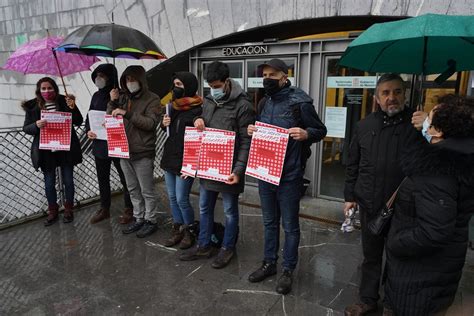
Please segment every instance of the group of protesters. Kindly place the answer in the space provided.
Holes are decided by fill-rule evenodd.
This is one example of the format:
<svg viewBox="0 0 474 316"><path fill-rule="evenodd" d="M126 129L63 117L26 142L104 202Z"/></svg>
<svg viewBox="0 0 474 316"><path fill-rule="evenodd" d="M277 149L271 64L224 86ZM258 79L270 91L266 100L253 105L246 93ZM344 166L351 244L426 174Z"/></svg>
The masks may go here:
<svg viewBox="0 0 474 316"><path fill-rule="evenodd" d="M279 186L258 180L264 231L264 249L262 264L248 276L249 282L260 282L276 274L280 247L280 222L284 232L281 273L276 284L276 292L286 294L291 291L294 271L297 265L300 238L299 211L308 146L325 138L327 130L315 110L312 98L300 88L292 86L288 78L288 67L281 59L272 59L260 65L265 95L255 107L238 82L230 78L228 65L218 61L208 64L203 75L211 91L204 98L197 94L199 84L195 75L189 72L176 72L171 89L171 105L166 112L158 96L148 89L145 69L140 66L128 66L119 79L116 68L110 64L99 65L91 74L97 89L92 98L90 108L123 117L130 155L129 160L108 157L107 141L98 139L86 119L87 136L91 139L100 192L100 208L91 218L92 225L110 218L111 197L110 180L111 165L115 166L124 189L124 210L118 221L126 226L122 234L134 233L140 238L149 236L157 230L158 201L153 175L158 127L168 131L160 166L164 171L173 225L163 246L183 249L178 258L183 261L213 258L212 267L218 269L226 267L235 255L239 226L239 196L245 189L245 173L252 135L258 130L255 121L271 124L288 130L289 138ZM383 74L377 81L374 97L379 108L360 121L350 142L344 191L344 214L355 208L360 211L363 257L359 301L345 309L345 315L363 315L375 311L378 307L380 284L384 284L383 315L422 315L443 314L453 301L462 272L467 248L467 226L474 209L474 98L454 95L442 96L430 113L415 112L405 104L405 83L398 74ZM79 126L84 121L72 95L60 96L57 84L50 78L43 78L37 82L35 98L23 104L26 114L23 131L34 136L31 153L34 167L43 171L46 195L49 206L45 225L49 226L58 220L59 212L55 182L55 169L60 167L65 190L63 223L73 222L74 194L73 168L82 161L81 147L73 127L70 151L39 150L39 133L48 122L41 119L41 111L71 112L73 125ZM189 199L194 178L181 174L186 125L202 130L213 128L236 132L232 170L225 183L200 178L199 195L199 225L195 227L194 209ZM380 234L373 233L368 224L380 218L380 212L393 194L395 198L390 226ZM215 204L219 194L222 199L225 228L219 249L213 246ZM385 251L386 257L385 266L382 260Z"/></svg>

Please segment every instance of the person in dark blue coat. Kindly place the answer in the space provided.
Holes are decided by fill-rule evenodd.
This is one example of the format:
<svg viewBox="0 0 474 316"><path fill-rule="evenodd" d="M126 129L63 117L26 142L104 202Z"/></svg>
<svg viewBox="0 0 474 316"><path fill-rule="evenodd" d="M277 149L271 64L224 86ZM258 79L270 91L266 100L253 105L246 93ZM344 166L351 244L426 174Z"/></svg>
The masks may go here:
<svg viewBox="0 0 474 316"><path fill-rule="evenodd" d="M92 152L94 156L99 187L101 208L96 213L90 220L91 224L94 224L110 217L111 196L110 179L110 174L112 162L118 173L123 188L124 206L124 212L118 221L122 224L129 224L133 219L133 207L127 187L124 175L120 165L120 158L112 158L108 156L107 141L98 139L96 134L90 130L89 118L86 119L86 127L88 138L92 140ZM113 64L100 64L93 72L91 77L98 89L92 97L89 110L106 111L108 102L110 101L110 92L113 88L118 86L118 79L117 70Z"/></svg>
<svg viewBox="0 0 474 316"><path fill-rule="evenodd" d="M328 131L316 113L312 98L302 90L296 87L292 87L288 78L288 67L281 59L273 59L268 62L259 66L263 72L263 84L267 96L257 106L257 120L266 123L289 129L289 139L279 187L260 180L258 182L265 232L264 260L262 266L249 276L249 282L259 282L272 275L276 274L276 265L279 251L280 217L285 234L285 243L283 249L283 272L277 283L276 291L281 294L286 294L291 291L292 281L292 272L296 267L298 259L298 249L300 238L299 215L299 206L305 165L310 143L321 141ZM248 126L248 134L252 135L256 128L253 124Z"/></svg>

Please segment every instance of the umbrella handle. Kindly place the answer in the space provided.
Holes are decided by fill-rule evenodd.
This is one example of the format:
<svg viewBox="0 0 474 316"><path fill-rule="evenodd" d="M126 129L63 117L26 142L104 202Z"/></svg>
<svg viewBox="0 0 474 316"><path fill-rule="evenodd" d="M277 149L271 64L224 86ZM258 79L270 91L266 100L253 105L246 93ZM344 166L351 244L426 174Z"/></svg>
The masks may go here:
<svg viewBox="0 0 474 316"><path fill-rule="evenodd" d="M64 80L60 66L58 60L56 53L56 52L53 47L52 49L53 55L55 59L56 63L60 76L64 89L66 96L68 95L68 94Z"/></svg>

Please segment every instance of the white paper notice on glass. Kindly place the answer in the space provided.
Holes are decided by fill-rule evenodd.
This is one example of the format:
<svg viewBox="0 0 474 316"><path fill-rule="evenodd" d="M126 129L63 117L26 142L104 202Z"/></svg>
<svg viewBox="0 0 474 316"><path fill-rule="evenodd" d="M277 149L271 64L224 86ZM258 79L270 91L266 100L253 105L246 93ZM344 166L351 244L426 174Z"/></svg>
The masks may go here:
<svg viewBox="0 0 474 316"><path fill-rule="evenodd" d="M97 139L103 140L107 140L107 133L105 127L105 116L106 112L104 111L91 110L88 112L89 124L90 128L92 132L93 132L97 135Z"/></svg>
<svg viewBox="0 0 474 316"><path fill-rule="evenodd" d="M327 129L327 137L345 138L346 125L347 113L347 107L326 107L325 112L325 121L324 123Z"/></svg>

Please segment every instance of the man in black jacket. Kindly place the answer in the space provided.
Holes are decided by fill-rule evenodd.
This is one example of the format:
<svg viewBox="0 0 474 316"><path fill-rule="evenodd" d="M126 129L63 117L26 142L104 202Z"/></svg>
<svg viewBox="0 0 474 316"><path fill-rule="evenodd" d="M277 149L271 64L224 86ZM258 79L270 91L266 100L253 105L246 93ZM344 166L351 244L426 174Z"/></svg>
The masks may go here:
<svg viewBox="0 0 474 316"><path fill-rule="evenodd" d="M409 145L421 140L421 135L411 124L412 111L405 107L405 91L403 78L396 74L384 74L379 79L376 86L375 99L381 110L372 113L358 123L353 137L351 141L346 169L346 176L344 192L345 200L344 212L347 213L352 208L358 206L360 211L362 234L362 245L364 258L361 269L362 274L359 292L360 302L345 308L345 315L362 315L376 310L379 297L379 289L382 266L382 258L384 247L384 237L370 234L367 228L367 223L375 216L399 185L404 177L400 164L402 153Z"/></svg>
<svg viewBox="0 0 474 316"><path fill-rule="evenodd" d="M118 221L122 224L129 224L133 219L133 207L127 187L125 177L121 168L119 158L112 158L108 156L107 140L97 139L97 134L90 130L89 116L86 121L86 129L88 138L92 140L92 150L95 160L99 188L101 207L91 219L90 222L94 224L110 217L111 196L110 177L111 166L113 162L116 169L123 187L124 207L125 205L124 213ZM118 86L118 79L117 70L113 64L101 64L92 72L91 77L98 89L92 97L89 110L106 111L108 103L110 100L110 92L113 88Z"/></svg>
<svg viewBox="0 0 474 316"><path fill-rule="evenodd" d="M194 120L194 126L203 131L206 127L227 130L235 132L235 140L232 170L225 183L206 179L200 179L200 229L197 247L191 249L180 256L180 260L185 261L195 260L201 258L209 258L212 254L211 237L213 233L214 212L217 196L221 193L225 216L225 230L221 248L216 258L212 263L212 267L217 269L224 268L230 261L235 253L235 245L237 240L239 215L238 210L238 196L244 189L245 168L247 163L251 139L247 132L247 126L255 122L255 114L248 95L236 81L231 79L229 68L225 63L215 61L206 67L205 78L211 89L211 93L204 98L202 115Z"/></svg>
<svg viewBox="0 0 474 316"><path fill-rule="evenodd" d="M285 233L285 240L283 248L282 273L276 285L276 291L280 294L286 294L291 291L292 283L292 274L297 265L298 257L298 249L300 238L299 213L301 190L306 161L305 146L321 141L328 131L316 113L312 98L302 90L296 87L292 87L288 77L288 67L281 59L273 59L261 65L264 87L266 95L258 107L258 121L288 129L290 137L288 143L280 182L278 186L260 180L258 181L263 221L265 229L264 234L265 241L264 250L264 259L261 266L249 276L249 282L260 282L277 272L277 263L279 251L280 231L280 221ZM248 132L250 136L256 131L255 125L249 125Z"/></svg>

